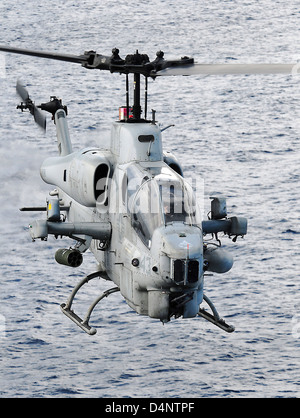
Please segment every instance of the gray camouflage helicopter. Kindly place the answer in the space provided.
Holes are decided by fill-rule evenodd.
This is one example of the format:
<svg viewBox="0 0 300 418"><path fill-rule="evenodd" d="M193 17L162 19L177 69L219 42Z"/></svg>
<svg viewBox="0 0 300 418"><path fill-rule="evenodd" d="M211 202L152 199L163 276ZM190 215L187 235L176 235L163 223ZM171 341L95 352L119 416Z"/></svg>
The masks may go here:
<svg viewBox="0 0 300 418"><path fill-rule="evenodd" d="M56 251L55 258L58 263L72 267L81 266L83 255L88 249L93 252L98 264L97 271L84 277L74 288L66 303L61 304L61 311L91 336L97 332L88 322L96 305L104 298L119 290L129 306L139 314L167 322L173 317L193 318L199 315L227 332L233 332L235 328L220 317L212 301L203 292L205 272L226 273L232 268L233 260L231 254L224 250L217 234L221 232L235 240L247 234L247 218L227 216L225 197L211 197L211 209L208 219L203 221L191 186L185 180L182 168L174 155L162 149L162 131L155 120L155 112L152 110L152 119L147 120L147 101L148 79L163 76L203 74L248 74L293 73L296 64L196 64L192 58L184 57L179 60L165 60L163 52L158 52L155 60L151 62L147 55L137 52L122 59L118 49L113 49L111 56L102 56L91 50L79 56L36 51L0 46L1 51L77 63L88 69L98 69L126 75L126 106L121 107L119 120L112 123L110 143L105 148L88 148L78 151L73 151L67 123L67 109L57 97L51 97L49 102L36 106L30 98L26 89L18 82L17 91L23 100L18 109L29 110L38 124L45 129L46 119L42 111L51 112L56 128L59 155L47 158L42 164L40 174L45 183L56 186L50 193L45 207L25 207L21 211L46 211L46 219L31 222L30 233L33 241L37 239L46 240L49 235L70 237L76 242L72 247ZM99 295L87 310L86 316L82 319L72 309L74 298L82 286L96 277L114 282L115 286ZM145 110L142 118L141 95L141 76L145 76ZM129 77L132 73L134 82L133 107L130 106ZM204 300L210 308L211 313L200 307Z"/></svg>

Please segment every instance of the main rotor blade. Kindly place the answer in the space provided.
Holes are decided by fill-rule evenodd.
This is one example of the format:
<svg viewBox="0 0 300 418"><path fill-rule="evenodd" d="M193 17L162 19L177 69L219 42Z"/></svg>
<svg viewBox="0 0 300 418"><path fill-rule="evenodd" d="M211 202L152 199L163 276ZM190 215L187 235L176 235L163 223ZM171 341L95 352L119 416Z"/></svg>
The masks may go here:
<svg viewBox="0 0 300 418"><path fill-rule="evenodd" d="M49 52L44 52L32 50L23 49L19 48L5 47L7 46L0 45L0 51L2 51L26 55L57 60L77 63L81 64L87 62L88 58L85 56L81 55L79 56L67 54L61 54Z"/></svg>
<svg viewBox="0 0 300 418"><path fill-rule="evenodd" d="M155 76L176 76L181 75L185 76L194 75L215 75L238 74L250 75L251 74L297 74L299 71L300 63L291 63L287 64L195 64L184 66L176 66L167 68L156 73Z"/></svg>
<svg viewBox="0 0 300 418"><path fill-rule="evenodd" d="M154 77L159 76L174 76L205 75L215 75L238 74L248 75L253 74L296 74L300 73L300 63L276 64L198 64L200 63L180 65L171 65L162 70L158 71L154 70L149 72L148 76ZM108 57L97 54L93 51L86 52L82 55L61 54L50 52L44 52L4 46L0 44L0 51L8 52L50 59L78 63L89 69L93 69L108 70L113 72L130 73L144 73L146 70L145 66L135 65L129 66L120 59L117 51L117 56Z"/></svg>

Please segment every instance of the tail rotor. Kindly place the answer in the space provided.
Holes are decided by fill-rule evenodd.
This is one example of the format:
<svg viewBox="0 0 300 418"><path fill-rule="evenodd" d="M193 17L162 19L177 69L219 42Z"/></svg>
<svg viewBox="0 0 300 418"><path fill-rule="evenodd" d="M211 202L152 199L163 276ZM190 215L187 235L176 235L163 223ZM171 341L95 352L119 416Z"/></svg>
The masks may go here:
<svg viewBox="0 0 300 418"><path fill-rule="evenodd" d="M19 80L18 81L16 86L16 90L18 94L21 98L22 100L21 104L17 106L17 109L20 109L23 113L23 111L28 110L33 116L35 121L39 127L46 131L46 118L42 112L37 108L34 103L29 96L29 94L26 88L21 84Z"/></svg>

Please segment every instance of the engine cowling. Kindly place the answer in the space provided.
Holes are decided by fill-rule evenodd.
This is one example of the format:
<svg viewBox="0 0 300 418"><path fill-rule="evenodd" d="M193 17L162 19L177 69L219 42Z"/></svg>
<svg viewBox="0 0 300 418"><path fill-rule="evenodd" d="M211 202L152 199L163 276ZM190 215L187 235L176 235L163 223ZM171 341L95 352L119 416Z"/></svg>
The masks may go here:
<svg viewBox="0 0 300 418"><path fill-rule="evenodd" d="M111 165L108 159L104 156L102 151L95 149L87 149L82 151L70 154L63 157L52 157L45 160L42 165L40 171L41 177L46 183L54 185L61 189L79 203L88 207L95 207L96 203L104 205L107 198L109 178L111 174Z"/></svg>

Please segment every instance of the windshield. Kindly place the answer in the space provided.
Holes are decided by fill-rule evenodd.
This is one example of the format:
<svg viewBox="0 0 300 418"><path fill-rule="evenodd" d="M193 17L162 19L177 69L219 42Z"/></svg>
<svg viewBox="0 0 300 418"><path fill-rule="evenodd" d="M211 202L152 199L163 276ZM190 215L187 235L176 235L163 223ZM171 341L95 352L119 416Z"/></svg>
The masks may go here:
<svg viewBox="0 0 300 418"><path fill-rule="evenodd" d="M172 179L164 179L158 181L159 188L162 205L163 209L165 224L172 222L182 222L190 224L196 223L195 218L195 204L192 192L183 181L180 181Z"/></svg>
<svg viewBox="0 0 300 418"><path fill-rule="evenodd" d="M144 243L149 247L151 246L151 238L155 229L163 225L163 221L160 203L160 199L156 188L154 183L150 180L146 180L141 186L136 194L131 208L132 218L132 224L133 226Z"/></svg>
<svg viewBox="0 0 300 418"><path fill-rule="evenodd" d="M129 212L131 213L132 225L144 243L149 247L151 246L151 240L154 230L159 227L175 222L180 222L192 225L198 224L197 219L197 215L196 204L192 188L188 185L182 177L176 173L164 163L163 166L148 168L147 172L143 171L135 165L128 168L127 173L127 195Z"/></svg>

